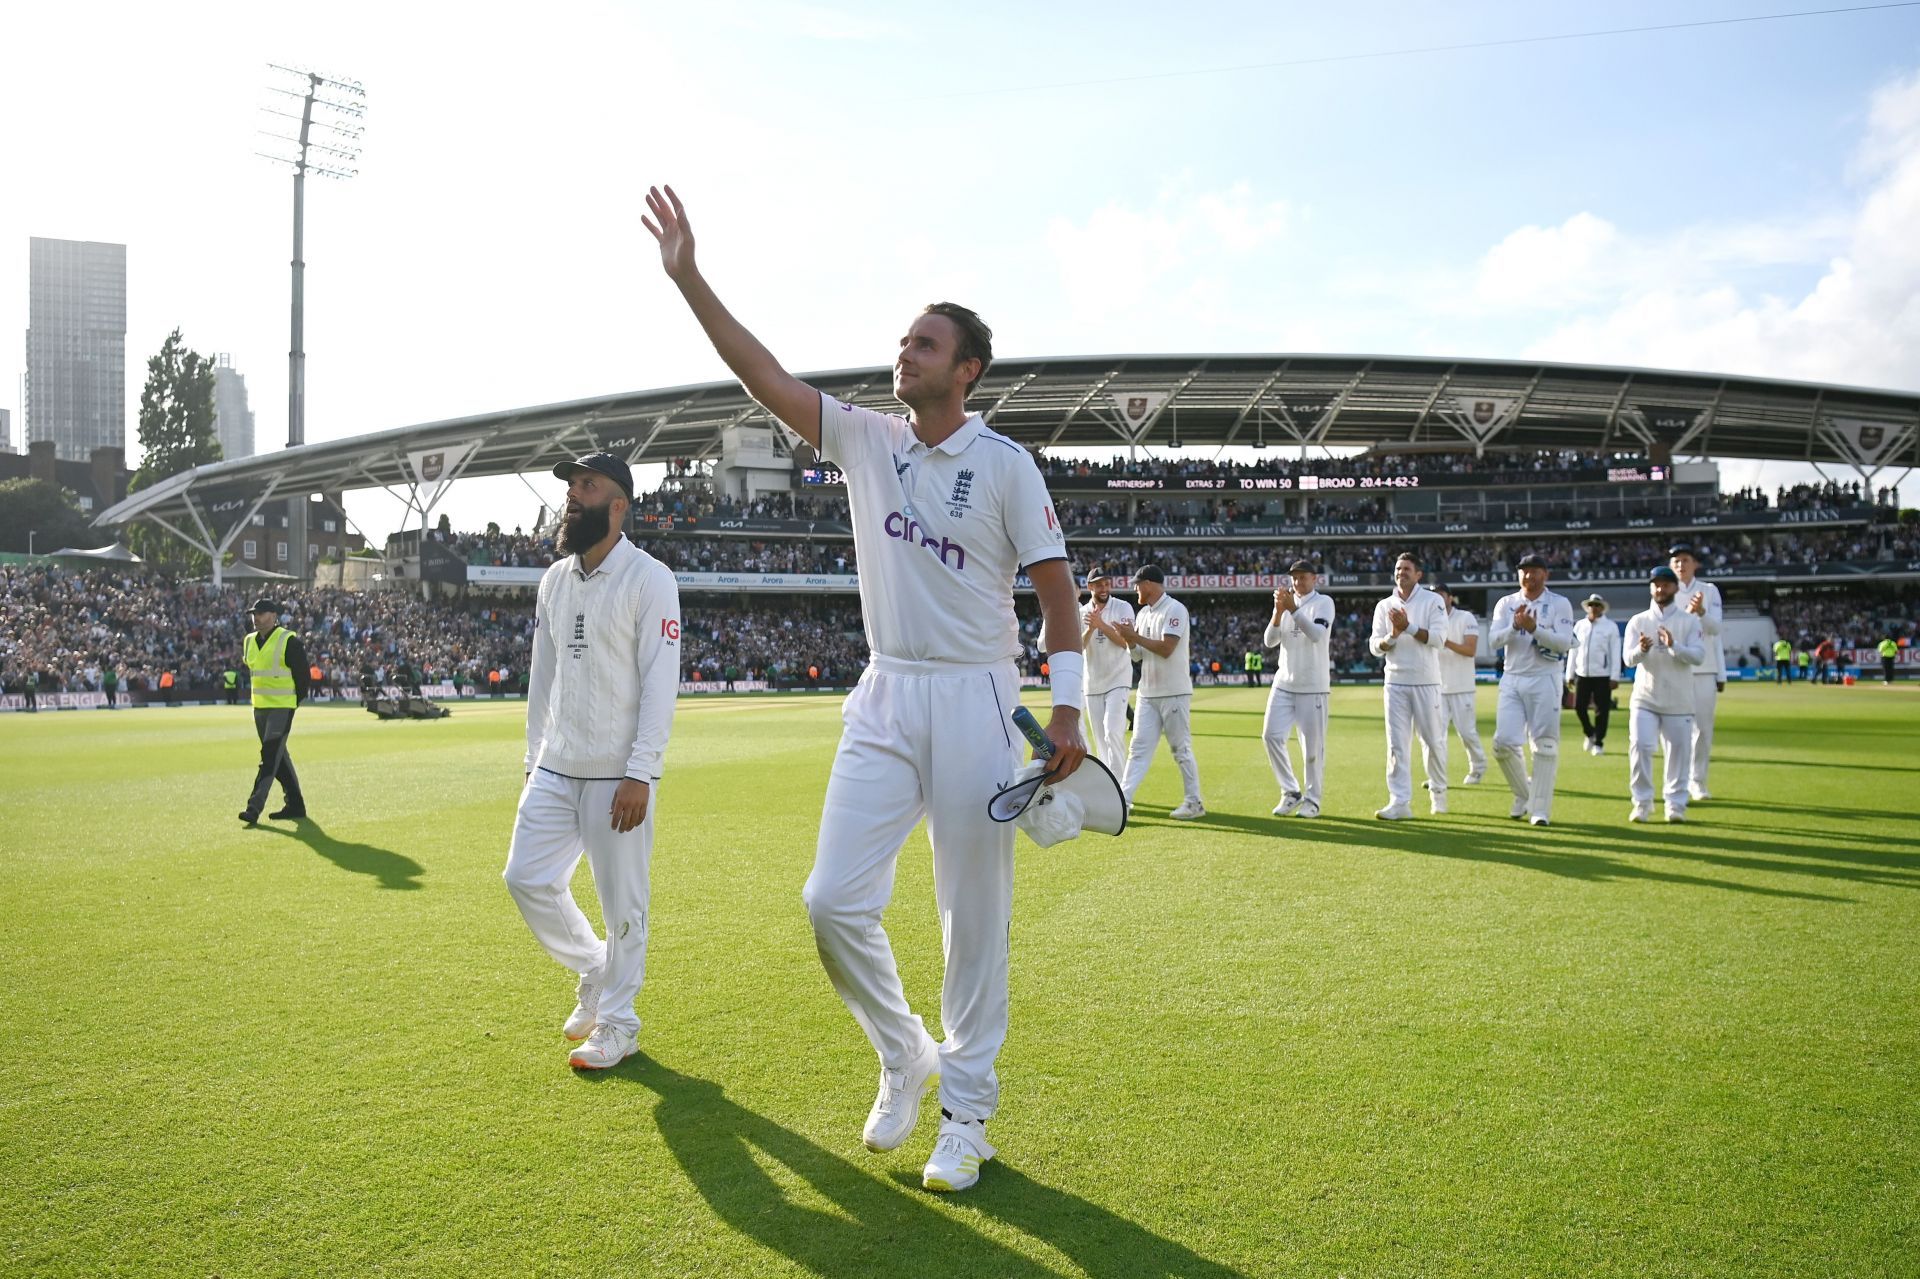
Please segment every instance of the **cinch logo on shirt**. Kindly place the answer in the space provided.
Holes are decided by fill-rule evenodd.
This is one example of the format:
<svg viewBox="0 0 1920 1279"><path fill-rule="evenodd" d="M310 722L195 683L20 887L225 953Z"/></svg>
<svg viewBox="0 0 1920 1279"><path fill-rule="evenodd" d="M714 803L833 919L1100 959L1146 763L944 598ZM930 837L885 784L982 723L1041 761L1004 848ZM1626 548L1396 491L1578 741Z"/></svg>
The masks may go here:
<svg viewBox="0 0 1920 1279"><path fill-rule="evenodd" d="M912 543L917 543L935 553L943 562L956 571L964 571L966 557L963 547L947 538L943 537L936 542L919 523L898 511L889 513L882 526L889 537ZM951 561L948 557L950 552L953 557Z"/></svg>

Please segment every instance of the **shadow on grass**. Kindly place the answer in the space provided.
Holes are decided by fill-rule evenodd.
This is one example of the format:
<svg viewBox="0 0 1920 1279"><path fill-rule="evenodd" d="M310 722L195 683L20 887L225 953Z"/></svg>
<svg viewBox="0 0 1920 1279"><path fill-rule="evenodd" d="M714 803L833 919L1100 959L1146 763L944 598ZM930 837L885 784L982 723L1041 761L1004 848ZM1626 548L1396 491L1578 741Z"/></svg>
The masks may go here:
<svg viewBox="0 0 1920 1279"><path fill-rule="evenodd" d="M642 1053L613 1069L581 1076L588 1083L638 1082L660 1095L654 1115L664 1141L704 1199L727 1225L811 1273L922 1276L930 1274L1053 1277L1058 1272L983 1235L936 1203L908 1176L898 1186L727 1098L721 1085L672 1070ZM1098 1276L1197 1276L1206 1279L1236 1279L1237 1273L1078 1197L1045 1187L997 1161L989 1165L979 1184L954 1203L1006 1222L1069 1255L1090 1274ZM819 1206L792 1200L762 1164L777 1162L827 1202Z"/></svg>
<svg viewBox="0 0 1920 1279"><path fill-rule="evenodd" d="M262 824L255 830L297 840L345 871L376 877L384 889L416 890L424 886L418 881L425 868L410 858L392 851L365 844L340 840L328 835L318 823L308 818L296 819L292 831Z"/></svg>
<svg viewBox="0 0 1920 1279"><path fill-rule="evenodd" d="M1591 849L1592 827L1560 824L1545 831L1496 818L1466 817L1389 822L1324 815L1311 821L1209 813L1204 818L1171 824L1256 834L1287 841L1345 845L1372 850L1503 864L1595 883L1637 880L1713 888L1762 896L1826 902L1851 902L1851 898L1773 888L1658 869ZM1663 847L1653 841L1669 837L1666 827L1630 828L1622 823L1620 853L1672 858L1735 869L1802 875L1858 883L1920 887L1920 880L1890 869L1766 860ZM1777 847L1725 841L1717 830L1713 834L1715 848L1739 846L1777 854ZM1149 816L1142 825L1159 825Z"/></svg>

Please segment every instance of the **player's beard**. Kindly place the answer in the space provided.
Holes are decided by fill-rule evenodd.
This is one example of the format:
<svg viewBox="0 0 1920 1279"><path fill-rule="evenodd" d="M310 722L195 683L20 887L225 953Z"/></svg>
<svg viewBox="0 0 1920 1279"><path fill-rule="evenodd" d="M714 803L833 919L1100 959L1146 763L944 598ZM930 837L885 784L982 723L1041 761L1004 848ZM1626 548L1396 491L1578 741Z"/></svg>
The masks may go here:
<svg viewBox="0 0 1920 1279"><path fill-rule="evenodd" d="M606 537L610 530L610 501L599 506L580 506L569 511L564 515L558 545L562 554L577 554L596 545Z"/></svg>

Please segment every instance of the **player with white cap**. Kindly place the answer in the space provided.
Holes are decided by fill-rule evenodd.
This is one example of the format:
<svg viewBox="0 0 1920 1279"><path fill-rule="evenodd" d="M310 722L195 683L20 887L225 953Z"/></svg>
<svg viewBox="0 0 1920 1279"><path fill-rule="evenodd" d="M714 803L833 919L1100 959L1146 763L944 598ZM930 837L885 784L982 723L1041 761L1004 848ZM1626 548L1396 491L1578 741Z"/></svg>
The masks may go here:
<svg viewBox="0 0 1920 1279"><path fill-rule="evenodd" d="M1697 577L1699 561L1693 545L1681 542L1669 548L1669 565L1678 580L1677 598L1685 610L1701 622L1704 657L1694 671L1695 712L1693 717L1689 786L1690 798L1696 802L1709 800L1708 778L1718 696L1725 689L1726 667L1722 635L1724 614L1722 598L1716 585Z"/></svg>
<svg viewBox="0 0 1920 1279"><path fill-rule="evenodd" d="M1478 649L1479 625L1474 613L1458 605L1455 594L1446 582L1435 582L1430 587L1446 604L1446 640L1438 659L1441 676L1441 692L1444 718L1460 739L1468 757L1469 770L1462 780L1462 785L1476 785L1484 776L1488 761L1477 727L1475 658Z"/></svg>
<svg viewBox="0 0 1920 1279"><path fill-rule="evenodd" d="M1707 652L1700 616L1677 604L1679 576L1668 566L1655 567L1649 580L1650 608L1628 620L1623 645L1625 666L1635 669L1630 705L1630 821L1643 822L1650 818L1653 798L1652 759L1657 744L1665 751L1665 817L1669 823L1685 822L1689 796L1687 787L1693 732L1695 670Z"/></svg>
<svg viewBox="0 0 1920 1279"><path fill-rule="evenodd" d="M1118 627L1133 623L1136 613L1129 603L1112 595L1111 578L1105 567L1096 567L1087 573L1088 602L1082 607L1082 639L1085 662L1086 709L1089 737L1098 755L1110 768L1124 768L1127 722L1127 706L1133 672L1129 644Z"/></svg>
<svg viewBox="0 0 1920 1279"><path fill-rule="evenodd" d="M991 331L973 311L950 303L931 304L906 327L893 366L893 393L909 415L884 414L838 400L793 377L724 307L695 265L694 240L680 201L671 189L649 191L647 228L659 242L663 266L715 348L754 399L845 473L871 663L842 709L844 728L830 774L813 867L802 895L826 973L879 1056L880 1082L862 1137L873 1151L894 1150L912 1135L926 1088L937 1077L944 1121L921 1177L926 1189L954 1192L976 1184L981 1164L996 1153L984 1130L1000 1099L995 1061L1007 1035L1014 826L991 818L988 803L1018 771L1023 743L1008 723L1020 689L1015 662L1022 648L1011 594L1016 573L1028 574L1043 616L1053 709L1044 731L1062 780L1086 757L1080 722L1084 683L1076 589L1057 516L1033 456L964 408L992 361ZM901 846L924 815L927 823L945 959L941 1006L946 1039L937 1044L909 1007L883 922Z"/></svg>
<svg viewBox="0 0 1920 1279"><path fill-rule="evenodd" d="M1595 591L1582 602L1586 615L1576 622L1567 663L1568 678L1574 689L1576 715L1581 722L1586 739L1585 748L1589 754L1598 757L1604 754L1604 744L1610 718L1613 692L1619 687L1621 668L1620 626L1606 615L1607 601Z"/></svg>
<svg viewBox="0 0 1920 1279"><path fill-rule="evenodd" d="M1282 798L1272 811L1275 816L1319 817L1322 802L1330 687L1330 636L1336 612L1333 600L1317 591L1319 572L1311 560L1297 559L1290 565L1288 582L1273 591L1273 613L1263 635L1264 646L1277 649L1273 680L1263 722L1262 739ZM1287 740L1296 730L1302 746L1302 778L1296 779Z"/></svg>
<svg viewBox="0 0 1920 1279"><path fill-rule="evenodd" d="M1531 552L1517 562L1520 589L1497 601L1489 627L1489 644L1506 652L1497 704L1493 750L1515 798L1510 815L1541 827L1550 823L1559 750L1563 661L1571 645L1574 621L1572 605L1565 597L1546 589L1549 570L1545 558ZM1524 751L1531 744L1533 770L1530 778Z"/></svg>
<svg viewBox="0 0 1920 1279"><path fill-rule="evenodd" d="M1404 551L1394 564L1395 590L1375 605L1368 650L1385 661L1383 697L1386 726L1388 804L1374 814L1381 820L1411 819L1412 746L1416 734L1423 745L1432 813L1447 813L1447 744L1440 697L1440 677L1437 655L1443 647L1446 631L1445 606L1437 595L1419 584L1424 572L1417 555Z"/></svg>

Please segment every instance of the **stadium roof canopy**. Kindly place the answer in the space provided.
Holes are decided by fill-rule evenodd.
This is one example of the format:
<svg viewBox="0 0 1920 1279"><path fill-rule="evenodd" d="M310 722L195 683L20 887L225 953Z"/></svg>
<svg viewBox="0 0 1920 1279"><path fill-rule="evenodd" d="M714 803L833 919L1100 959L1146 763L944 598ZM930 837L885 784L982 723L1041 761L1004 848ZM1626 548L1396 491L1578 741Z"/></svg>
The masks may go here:
<svg viewBox="0 0 1920 1279"><path fill-rule="evenodd" d="M1920 394L1798 382L1603 366L1379 356L1295 355L1135 355L1008 359L995 362L972 401L1002 434L1063 456L1110 448L1359 447L1412 451L1557 447L1803 461L1852 467L1869 477L1883 467L1920 465ZM202 466L133 494L95 518L100 527L152 519L207 549L220 546L269 498L385 486L403 488L422 517L452 479L545 471L562 458L606 448L639 463L721 458L728 428L769 421L734 381L611 395L409 426ZM893 409L888 366L807 374L804 379L842 400ZM793 438L775 430L775 454L785 456Z"/></svg>

